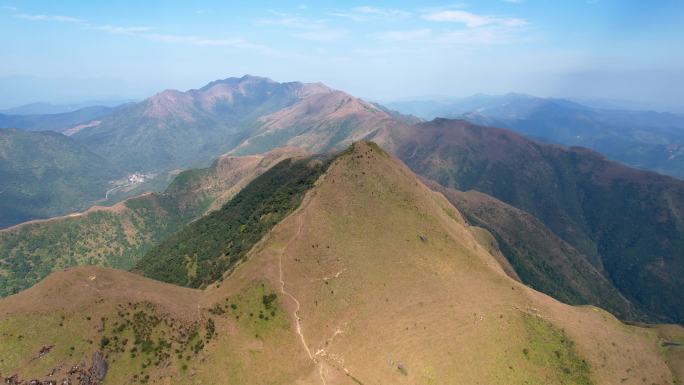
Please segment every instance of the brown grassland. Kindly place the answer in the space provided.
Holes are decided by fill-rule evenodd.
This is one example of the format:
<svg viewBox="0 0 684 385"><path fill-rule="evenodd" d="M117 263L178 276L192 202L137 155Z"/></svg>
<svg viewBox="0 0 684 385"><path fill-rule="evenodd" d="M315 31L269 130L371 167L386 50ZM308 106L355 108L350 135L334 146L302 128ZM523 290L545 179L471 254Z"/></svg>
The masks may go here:
<svg viewBox="0 0 684 385"><path fill-rule="evenodd" d="M429 189L406 167L372 143L358 143L335 161L307 194L300 208L281 222L255 246L230 276L203 291L176 287L108 268L83 267L57 272L30 289L0 301L0 374L5 377L18 373L22 379L41 378L54 370L53 377L60 380L71 366L90 359L92 351L103 349L111 366L104 383L217 384L623 384L675 384L682 371L682 347L667 342L683 341L684 333L680 327L641 327L626 325L598 307L565 305L520 283L508 276L492 252L491 239L467 224L459 212L440 194ZM39 357L41 347L55 345L49 353Z"/></svg>

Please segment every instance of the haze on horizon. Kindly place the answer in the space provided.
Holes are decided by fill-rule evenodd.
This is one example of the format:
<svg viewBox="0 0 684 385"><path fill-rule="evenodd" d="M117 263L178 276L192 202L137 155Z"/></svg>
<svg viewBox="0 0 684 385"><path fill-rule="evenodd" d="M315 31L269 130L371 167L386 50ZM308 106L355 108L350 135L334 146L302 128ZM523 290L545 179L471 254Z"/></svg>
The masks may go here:
<svg viewBox="0 0 684 385"><path fill-rule="evenodd" d="M0 0L0 42L4 50L0 67L0 109L33 102L71 103L110 98L143 98L166 88L195 89L214 79L251 74L269 77L278 81L319 81L361 97L383 101L441 96L454 97L480 93L522 92L542 96L632 100L663 110L684 112L684 49L684 2L673 0L652 2L629 0L585 0L554 2L538 0L442 1L315 1L260 1L231 4L217 1L171 2L154 1L146 2L123 1L112 3L69 1Z"/></svg>

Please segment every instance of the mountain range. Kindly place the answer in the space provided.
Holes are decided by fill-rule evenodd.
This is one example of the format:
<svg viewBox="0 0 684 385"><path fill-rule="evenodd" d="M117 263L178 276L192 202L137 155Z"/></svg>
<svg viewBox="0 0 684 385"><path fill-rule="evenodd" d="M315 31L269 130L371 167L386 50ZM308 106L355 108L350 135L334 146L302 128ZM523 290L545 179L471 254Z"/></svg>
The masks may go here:
<svg viewBox="0 0 684 385"><path fill-rule="evenodd" d="M67 113L92 107L115 107L135 101L128 99L109 99L105 100L93 100L70 104L56 104L44 102L39 102L22 105L0 110L0 113L8 115L43 115Z"/></svg>
<svg viewBox="0 0 684 385"><path fill-rule="evenodd" d="M507 128L536 140L568 146L581 146L591 148L612 159L637 168L654 171L684 179L684 115L661 112L595 108L565 99L535 97L522 94L511 93L504 95L476 95L467 98L429 101L391 103L387 105L397 110L430 119L437 117L465 119L476 124Z"/></svg>
<svg viewBox="0 0 684 385"><path fill-rule="evenodd" d="M353 141L372 136L391 126L414 121L409 118L320 84L307 84L298 82L278 83L266 78L245 76L214 81L199 89L186 92L167 90L142 101L114 107L91 107L61 114L43 115L0 115L0 127L10 127L28 130L53 130L69 136L74 144L101 157L102 175L89 179L91 183L80 188L89 191L104 191L111 186L114 178L109 170L117 170L116 178L135 173L149 173L163 175L171 171L193 167L206 167L219 155L230 152L234 154L258 154L280 146L295 146L314 152L321 152L344 147ZM79 204L65 204L55 211L46 201L44 207L28 207L20 200L11 201L16 210L26 215L17 215L9 211L4 214L2 224L7 226L31 219L36 219L73 212L98 202L102 196L82 195L69 197L73 201L78 200ZM37 194L37 190L25 189L26 199ZM81 174L81 170L73 169L73 174ZM6 159L11 164L19 160Z"/></svg>
<svg viewBox="0 0 684 385"><path fill-rule="evenodd" d="M235 218L254 218L245 231L229 232L230 242L209 254L191 252L192 227L170 239L164 248L178 252L169 261L171 271L178 267L190 278L204 270L192 267L201 260L215 266L232 259L231 269L204 282L201 290L162 283L139 275L101 267L80 267L56 272L28 290L1 300L0 373L11 383L58 381L89 383L195 383L310 384L430 383L673 384L681 371L681 347L672 342L683 338L682 328L664 326L642 327L625 325L606 312L594 307L572 307L527 287L507 275L476 227L471 227L443 195L429 189L408 168L374 144L360 142L342 153L322 158L282 161L244 187L226 206L239 210ZM221 217L233 214L220 210L190 225L216 232L202 233L208 237L220 236ZM259 241L253 244L253 225L266 225ZM246 252L233 253L235 244L254 245Z"/></svg>
<svg viewBox="0 0 684 385"><path fill-rule="evenodd" d="M515 219L528 214L537 221L524 220L531 229L528 234L550 233L557 237L552 246L536 244L535 255L521 257L518 238L510 239L513 221L502 227L495 217L484 218L480 206L463 205L464 196L453 202L475 221L497 237L506 257L523 282L570 303L597 303L625 319L682 320L684 307L678 294L684 287L678 273L684 270L677 251L683 238L680 206L684 185L677 180L623 167L587 150L540 144L506 131L442 119L424 123L317 83L278 83L265 78L248 76L215 81L197 90L183 92L168 90L141 102L121 106L98 123L62 138L103 156L110 164L82 161L95 170L145 168L152 169L186 167L216 157L222 150L232 155L257 154L286 144L312 153L325 152L361 139L371 139L393 152L419 174L445 187L463 191L475 189L511 206L507 213L516 208ZM140 253L131 258L125 250L136 249L137 241L92 259L107 266L114 255L128 255L111 266L128 268L137 263ZM17 264L17 255L35 255L36 250L20 242L21 248L7 247L3 259L12 261L14 274L28 269ZM205 211L198 209L181 220L169 219L170 226L148 244L154 245ZM6 293L25 287L52 270L35 268L41 273L9 284ZM102 190L106 180L77 169L74 173ZM563 262L554 267L541 267L548 259L550 246ZM40 254L38 265L56 267L55 256ZM35 238L54 237L51 231L20 237L31 245ZM532 110L541 101L513 94L513 98L525 100ZM185 172L173 184L182 186ZM24 202L15 198L13 207L21 207ZM177 203L165 210L177 213ZM78 264L87 259L77 258L69 264ZM509 113L516 114L520 106L515 105ZM73 202L94 202L86 197ZM528 246L535 240L527 238L523 243ZM94 255L86 248L80 255ZM57 190L59 197L71 195ZM64 255L79 254L74 249ZM492 203L479 199L480 205ZM41 163L55 163L48 158ZM477 102L489 99L482 95Z"/></svg>
<svg viewBox="0 0 684 385"><path fill-rule="evenodd" d="M176 175L163 191L147 192L109 206L93 206L84 211L22 223L0 230L0 297L0 350L0 377L13 384L54 381L85 384L106 383L431 383L675 384L684 374L684 328L646 323L684 321L684 262L679 253L684 243L684 181L623 165L597 152L485 125L468 120L438 118L428 122L314 83L278 83L262 77L220 79L194 91L167 90L145 100L120 106L97 118L56 132L3 129L0 152L3 186L21 186L6 207L26 207L23 198L43 189L61 198L72 196L74 211L93 205L111 180L135 171ZM575 104L555 101L555 108L524 96L528 116L543 106L549 119L561 119ZM521 103L500 110L495 100L490 110L501 116L519 116ZM630 120L619 114L610 119L632 123L653 118L637 113ZM678 123L675 115L661 119L663 131ZM76 195L99 185L93 196ZM59 190L60 182L75 191Z"/></svg>
<svg viewBox="0 0 684 385"><path fill-rule="evenodd" d="M91 106L72 111L50 114L10 114L0 113L0 127L11 128L34 131L55 131L69 135L83 126L97 124L99 119L114 112L117 107Z"/></svg>
<svg viewBox="0 0 684 385"><path fill-rule="evenodd" d="M250 154L263 152L284 145L294 145L318 152L342 147L396 121L387 113L374 105L320 84L290 83L278 83L266 78L246 76L215 81L199 89L185 92L167 90L138 103L131 104L102 119L100 123L74 133L73 137L97 153L126 169L137 169L143 171L158 171L207 163L217 156L230 151L237 154Z"/></svg>

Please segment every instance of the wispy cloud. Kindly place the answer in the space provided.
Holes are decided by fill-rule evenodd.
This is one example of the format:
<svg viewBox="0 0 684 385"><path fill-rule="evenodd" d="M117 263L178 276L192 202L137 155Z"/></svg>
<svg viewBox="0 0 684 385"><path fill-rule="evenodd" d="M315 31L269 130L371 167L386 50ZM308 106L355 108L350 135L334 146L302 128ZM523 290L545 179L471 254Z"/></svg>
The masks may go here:
<svg viewBox="0 0 684 385"><path fill-rule="evenodd" d="M197 46L221 46L254 50L266 54L277 54L277 52L269 47L257 44L251 43L241 38L209 38L201 36L159 33L154 31L154 28L146 26L127 26L105 25L93 24L86 20L69 16L20 13L14 13L14 17L20 19L39 22L47 21L73 24L85 30L100 31L115 35L122 35L140 38L146 40L174 44L185 44Z"/></svg>
<svg viewBox="0 0 684 385"><path fill-rule="evenodd" d="M348 31L340 29L327 29L325 30L296 33L292 35L306 40L326 42L330 42L339 40L343 38L348 35Z"/></svg>
<svg viewBox="0 0 684 385"><path fill-rule="evenodd" d="M87 24L84 26L88 29L107 32L111 34L127 35L131 35L140 34L152 31L154 29L150 27L126 27L107 25L93 25Z"/></svg>
<svg viewBox="0 0 684 385"><path fill-rule="evenodd" d="M441 10L424 13L421 17L425 20L436 22L450 22L463 24L467 27L471 28L496 25L498 26L513 27L519 27L529 24L525 20L517 18L503 17L477 14L461 10L452 10Z"/></svg>
<svg viewBox="0 0 684 385"><path fill-rule="evenodd" d="M410 42L420 42L421 45L428 46L478 46L508 44L513 43L519 40L519 36L509 28L497 27L486 27L482 28L467 28L456 30L449 30L437 31L428 28L422 29L405 30L387 31L371 35L371 37L379 40L405 43Z"/></svg>
<svg viewBox="0 0 684 385"><path fill-rule="evenodd" d="M382 8L370 6L358 6L360 7L355 7L349 10L331 12L330 15L348 19L355 21L366 21L376 19L386 19L395 20L404 19L411 16L411 12L403 10L397 9Z"/></svg>
<svg viewBox="0 0 684 385"><path fill-rule="evenodd" d="M13 15L16 18L34 21L51 21L72 23L79 24L87 24L84 20L77 18L68 16L54 15L31 14L23 13L18 13Z"/></svg>
<svg viewBox="0 0 684 385"><path fill-rule="evenodd" d="M327 27L326 21L322 19L314 19L302 17L298 15L292 15L284 13L272 11L274 17L261 19L257 20L257 23L265 25L273 25L296 29L309 30L321 29Z"/></svg>
<svg viewBox="0 0 684 385"><path fill-rule="evenodd" d="M415 30L392 31L388 31L379 33L372 36L380 40L397 41L406 41L423 40L432 37L432 29L413 29Z"/></svg>
<svg viewBox="0 0 684 385"><path fill-rule="evenodd" d="M259 45L250 43L240 38L233 38L215 39L198 36L151 33L146 33L142 34L136 34L148 40L169 43L186 44L198 46L225 46L229 47L250 49L267 53L275 52L266 47Z"/></svg>
<svg viewBox="0 0 684 385"><path fill-rule="evenodd" d="M335 41L343 38L348 35L348 31L344 29L330 27L325 19L316 19L308 18L297 15L293 15L272 11L275 17L267 19L263 19L257 20L257 23L264 25L273 25L295 30L292 34L292 36L303 39L317 41Z"/></svg>
<svg viewBox="0 0 684 385"><path fill-rule="evenodd" d="M369 6L354 7L351 11L361 14L371 15L383 17L396 18L402 18L410 16L410 12L402 10L396 9L386 9Z"/></svg>
<svg viewBox="0 0 684 385"><path fill-rule="evenodd" d="M515 42L517 36L508 29L500 28L481 28L477 29L468 29L448 31L441 34L436 40L438 43L448 45L477 45L481 46L486 45L494 45L507 44Z"/></svg>

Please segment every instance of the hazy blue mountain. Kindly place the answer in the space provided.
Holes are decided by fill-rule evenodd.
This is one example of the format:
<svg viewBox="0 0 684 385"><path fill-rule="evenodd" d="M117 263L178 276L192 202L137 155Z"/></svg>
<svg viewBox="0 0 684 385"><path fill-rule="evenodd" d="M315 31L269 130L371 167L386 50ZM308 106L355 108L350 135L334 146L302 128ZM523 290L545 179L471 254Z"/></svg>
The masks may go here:
<svg viewBox="0 0 684 385"><path fill-rule="evenodd" d="M152 93L159 86L134 84L120 78L104 77L58 77L23 75L16 75L4 76L0 75L0 109L11 109L38 102L56 105L80 105L75 109L96 105L112 106L117 105L119 101L141 98ZM37 110L29 113L41 114L51 112L69 112L65 111L45 111ZM15 113L25 113L20 111Z"/></svg>
<svg viewBox="0 0 684 385"><path fill-rule="evenodd" d="M102 118L116 111L117 107L93 106L79 109L74 111L51 114L25 115L18 115L0 114L0 128L15 128L33 131L54 131L69 134L73 131L78 130L80 125L87 124Z"/></svg>
<svg viewBox="0 0 684 385"><path fill-rule="evenodd" d="M423 100L415 100L397 101L384 103L385 107L401 112L399 113L410 114L426 120L430 120L439 117L446 117L463 114L474 110L484 105L490 105L500 99L501 96L481 94L476 94L469 97L455 98L439 98Z"/></svg>
<svg viewBox="0 0 684 385"><path fill-rule="evenodd" d="M593 149L610 158L640 169L650 170L684 179L684 116L671 113L644 111L605 109L594 108L563 99L543 98L513 93L498 96L482 95L445 101L392 104L388 105L404 113L412 113L426 118L441 117L465 119L477 124L508 128L537 140L569 146L581 146Z"/></svg>
<svg viewBox="0 0 684 385"><path fill-rule="evenodd" d="M78 103L66 104L57 104L45 102L38 102L21 105L14 107L0 110L0 114L13 115L35 115L58 114L71 112L89 107L115 107L135 101L128 99L111 99L107 100L100 100L86 101Z"/></svg>

